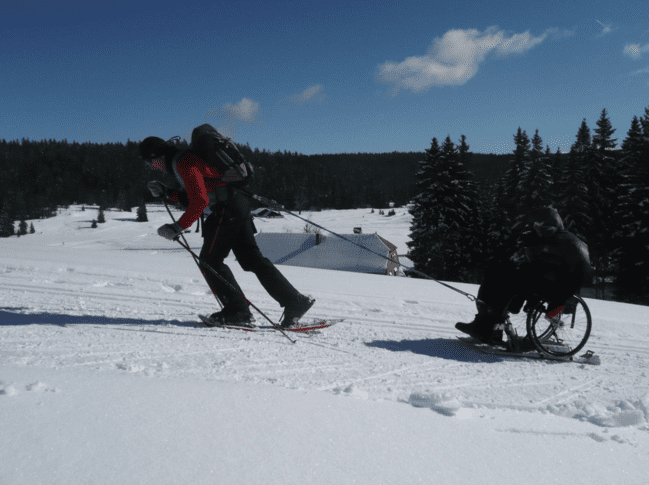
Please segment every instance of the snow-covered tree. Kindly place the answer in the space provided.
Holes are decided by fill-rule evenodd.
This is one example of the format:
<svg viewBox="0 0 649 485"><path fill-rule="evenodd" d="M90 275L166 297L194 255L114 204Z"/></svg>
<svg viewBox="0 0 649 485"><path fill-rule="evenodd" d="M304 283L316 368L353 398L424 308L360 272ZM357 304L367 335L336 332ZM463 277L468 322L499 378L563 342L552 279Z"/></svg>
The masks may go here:
<svg viewBox="0 0 649 485"><path fill-rule="evenodd" d="M520 201L525 194L522 182L529 169L530 163L530 141L526 132L519 127L514 137L515 148L513 153L514 157L510 162L509 167L504 177L504 191L505 199L503 200L509 219L514 223L518 222L525 209L521 207ZM514 241L507 241L511 245Z"/></svg>
<svg viewBox="0 0 649 485"><path fill-rule="evenodd" d="M456 280L465 276L467 271L464 249L466 245L463 239L467 236L470 219L470 199L468 193L468 174L459 160L459 153L449 135L440 149L435 138L428 153L425 169L420 171L422 190L415 200L415 205L411 237L412 241L408 244L411 249L409 257L415 262L416 269L433 275L437 278Z"/></svg>
<svg viewBox="0 0 649 485"><path fill-rule="evenodd" d="M416 269L425 273L430 272L430 262L433 258L431 247L431 228L433 224L433 203L430 190L435 180L435 175L433 167L441 157L441 150L437 139L433 137L430 148L426 150L426 159L419 162L418 167L416 186L417 194L413 200L413 206L410 210L412 217L412 223L410 229L410 241L406 244L409 248L408 256L413 262Z"/></svg>

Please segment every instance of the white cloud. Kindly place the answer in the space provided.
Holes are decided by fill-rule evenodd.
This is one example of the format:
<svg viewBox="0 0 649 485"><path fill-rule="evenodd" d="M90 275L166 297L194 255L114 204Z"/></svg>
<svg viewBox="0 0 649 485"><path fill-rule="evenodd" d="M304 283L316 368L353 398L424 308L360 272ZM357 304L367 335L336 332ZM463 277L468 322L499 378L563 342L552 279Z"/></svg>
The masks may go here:
<svg viewBox="0 0 649 485"><path fill-rule="evenodd" d="M569 31L561 34L555 28L535 37L529 31L509 36L503 31L498 31L496 27L490 27L483 32L473 29L456 29L446 32L442 38L435 38L426 55L409 57L400 62L387 61L379 66L378 76L381 81L394 85L396 91L402 88L417 92L423 91L435 86L462 85L475 76L480 65L489 53L493 52L500 56L524 53L541 43L550 35L570 35Z"/></svg>
<svg viewBox="0 0 649 485"><path fill-rule="evenodd" d="M259 103L247 98L241 98L243 99L233 106L231 103L226 103L223 107L223 111L231 118L238 121L250 122L254 121L259 111Z"/></svg>
<svg viewBox="0 0 649 485"><path fill-rule="evenodd" d="M260 104L248 98L243 97L237 104L227 103L220 107L210 110L205 116L206 118L210 118L214 117L219 118L229 123L241 121L244 122L254 122L260 110Z"/></svg>
<svg viewBox="0 0 649 485"><path fill-rule="evenodd" d="M289 99L293 102L299 104L310 102L322 102L326 98L326 94L324 92L324 87L319 84L307 88L301 93L290 97Z"/></svg>
<svg viewBox="0 0 649 485"><path fill-rule="evenodd" d="M643 53L649 52L649 44L642 46L639 44L626 45L624 49L624 54L634 59L640 59Z"/></svg>
<svg viewBox="0 0 649 485"><path fill-rule="evenodd" d="M219 124L217 128L222 134L231 138L235 137L237 131L236 126L240 123L252 123L256 121L260 111L260 104L248 98L243 97L237 104L226 103L220 107L212 109L205 114L205 119L215 118Z"/></svg>

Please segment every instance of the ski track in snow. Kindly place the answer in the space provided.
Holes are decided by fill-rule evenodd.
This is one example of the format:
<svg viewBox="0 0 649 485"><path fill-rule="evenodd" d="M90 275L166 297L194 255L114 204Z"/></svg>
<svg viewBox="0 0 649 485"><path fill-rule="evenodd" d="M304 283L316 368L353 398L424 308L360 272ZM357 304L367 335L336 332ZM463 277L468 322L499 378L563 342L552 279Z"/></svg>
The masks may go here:
<svg viewBox="0 0 649 485"><path fill-rule="evenodd" d="M246 333L238 330L206 329L194 315L219 309L189 255L182 251L169 251L164 242L142 233L144 226L130 225L111 239L87 239L61 231L61 243L46 241L38 234L24 238L26 249L14 240L8 255L0 255L0 364L57 368L83 367L100 372L136 373L154 378L191 376L207 380L242 381L341 394L360 399L397 401L419 407L426 406L446 415L459 415L464 408L510 409L553 414L589 422L604 427L634 426L649 431L649 333L646 307L588 300L594 319L593 333L585 349L593 349L602 358L602 365L595 366L483 355L457 342L454 322L470 320L475 312L472 302L433 282L280 266L280 270L302 291L316 297L317 302L307 317L345 318L344 322L313 336L291 335L299 341L294 346L279 333ZM276 322L282 310L263 290L253 275L242 272L232 257L228 261L247 296ZM387 218L386 225L375 229L405 252L403 232L407 233L408 221ZM0 396L11 396L48 385L0 383ZM321 224L340 230L325 212ZM188 234L191 246L199 248L199 235ZM274 223L280 231L286 220L265 223L264 232ZM50 221L61 224L60 218L79 216L71 211ZM456 285L475 295L477 285ZM349 216L345 227L360 223ZM151 233L158 223L152 222L146 226Z"/></svg>

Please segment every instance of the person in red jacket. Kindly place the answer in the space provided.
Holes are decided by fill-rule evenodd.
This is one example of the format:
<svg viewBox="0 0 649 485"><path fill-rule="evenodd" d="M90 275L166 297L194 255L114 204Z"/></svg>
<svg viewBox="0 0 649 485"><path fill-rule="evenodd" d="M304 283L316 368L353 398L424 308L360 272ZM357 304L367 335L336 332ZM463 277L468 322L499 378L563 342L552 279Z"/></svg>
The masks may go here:
<svg viewBox="0 0 649 485"><path fill-rule="evenodd" d="M173 190L158 181L149 182L148 187L154 197L161 197L181 204L187 209L177 222L163 225L157 230L160 236L173 240L194 223L204 213L208 214L203 226L203 245L199 257L217 272L227 284L207 270L203 273L212 291L223 303L223 309L211 315L209 320L216 325L253 326L254 319L241 289L224 260L232 250L243 270L254 272L264 289L285 309L281 325L285 328L295 324L313 305L315 300L302 294L292 286L271 261L263 256L254 237L255 231L248 198L229 184L232 174L222 171L199 156L196 149L191 146L185 150L181 150L173 144L157 137L148 137L139 144L140 155L152 170L166 171L176 178L183 190Z"/></svg>
<svg viewBox="0 0 649 485"><path fill-rule="evenodd" d="M484 279L479 289L477 302L478 313L470 324L459 322L454 326L459 330L486 343L497 344L502 343L502 331L494 331L494 325L504 322L504 312L518 313L526 300L535 295L547 301L549 309L554 309L562 305L585 284L589 281L592 274L587 244L565 229L562 221L556 209L550 206L536 209L529 214L530 231L521 239L525 252L514 255L510 260L496 263L487 269Z"/></svg>

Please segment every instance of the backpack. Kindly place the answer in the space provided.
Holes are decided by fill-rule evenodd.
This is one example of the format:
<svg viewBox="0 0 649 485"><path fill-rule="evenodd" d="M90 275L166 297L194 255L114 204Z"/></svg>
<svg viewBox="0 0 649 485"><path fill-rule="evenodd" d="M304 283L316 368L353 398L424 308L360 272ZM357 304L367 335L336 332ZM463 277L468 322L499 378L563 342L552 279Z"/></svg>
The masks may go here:
<svg viewBox="0 0 649 485"><path fill-rule="evenodd" d="M242 187L250 184L254 177L254 169L251 163L246 160L232 141L228 138L222 135L212 126L208 124L204 124L197 127L192 131L190 148L199 156L209 164L220 170L223 174L223 181L231 185Z"/></svg>

